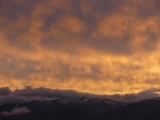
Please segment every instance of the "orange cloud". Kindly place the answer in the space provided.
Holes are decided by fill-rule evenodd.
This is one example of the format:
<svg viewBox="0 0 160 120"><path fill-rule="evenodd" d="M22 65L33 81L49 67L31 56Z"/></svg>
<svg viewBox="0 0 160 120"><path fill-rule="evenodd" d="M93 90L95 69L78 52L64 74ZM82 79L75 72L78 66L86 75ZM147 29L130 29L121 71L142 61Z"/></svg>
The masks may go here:
<svg viewBox="0 0 160 120"><path fill-rule="evenodd" d="M8 86L13 89L22 88L27 85L35 87L41 87L39 86L62 89L72 89L84 92L90 92L100 94L113 94L119 91L119 93L128 93L137 92L152 88L158 88L159 84L158 77L160 73L159 65L159 39L160 41L159 35L160 31L158 22L160 18L157 4L159 4L158 0L150 1L146 0L142 1L135 0L133 1L123 0L120 2L117 0L109 0L97 1L99 0L75 1L69 0L65 2L57 0L52 0L48 2L44 1L31 1L27 4L27 0L19 1L20 0L7 2L3 0L0 9L0 86Z"/></svg>

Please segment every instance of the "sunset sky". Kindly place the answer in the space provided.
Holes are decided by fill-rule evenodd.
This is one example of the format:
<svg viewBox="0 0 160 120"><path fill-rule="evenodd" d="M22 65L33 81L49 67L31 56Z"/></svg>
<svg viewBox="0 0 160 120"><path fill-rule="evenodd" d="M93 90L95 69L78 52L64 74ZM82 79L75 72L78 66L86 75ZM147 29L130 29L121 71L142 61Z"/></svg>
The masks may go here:
<svg viewBox="0 0 160 120"><path fill-rule="evenodd" d="M42 87L46 88L67 90L69 89L81 92L87 92L97 94L117 94L136 93L147 90L160 88L160 6L160 0L0 0L0 87L8 87L12 90L24 88L26 86L31 86L34 88Z"/></svg>

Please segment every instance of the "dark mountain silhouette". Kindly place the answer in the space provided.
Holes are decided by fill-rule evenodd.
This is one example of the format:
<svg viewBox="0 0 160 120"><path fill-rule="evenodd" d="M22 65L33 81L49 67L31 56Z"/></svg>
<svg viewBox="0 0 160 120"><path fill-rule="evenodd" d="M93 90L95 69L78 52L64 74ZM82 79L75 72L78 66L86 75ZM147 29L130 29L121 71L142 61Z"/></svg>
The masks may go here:
<svg viewBox="0 0 160 120"><path fill-rule="evenodd" d="M155 99L150 99L143 101L135 103L128 104L117 102L104 98L88 98L85 97L81 98L73 98L57 99L53 99L42 101L33 101L28 103L12 104L5 104L0 106L0 114L1 112L0 120L119 120L117 119L124 120L159 120L160 118L160 100L159 98ZM15 108L24 108L24 106L27 110L31 111L25 114L7 115L3 115L4 111L8 112L9 114Z"/></svg>

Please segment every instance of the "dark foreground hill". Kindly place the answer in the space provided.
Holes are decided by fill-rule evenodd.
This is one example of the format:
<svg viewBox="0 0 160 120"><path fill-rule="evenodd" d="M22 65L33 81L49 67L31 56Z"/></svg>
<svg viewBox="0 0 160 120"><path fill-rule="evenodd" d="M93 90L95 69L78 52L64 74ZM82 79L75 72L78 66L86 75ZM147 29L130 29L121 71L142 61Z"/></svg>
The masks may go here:
<svg viewBox="0 0 160 120"><path fill-rule="evenodd" d="M106 99L107 98L96 98L92 99L86 98L69 98L65 99L58 99L42 101L33 101L28 103L14 104L9 104L1 105L0 108L0 114L1 112L0 120L160 120L160 100L158 99L151 99L136 103L128 104L121 103ZM24 107L31 111L25 114L18 114L12 115L13 111L13 109L20 108ZM8 112L6 113L8 114L4 114L4 111ZM17 110L18 111L14 111L15 112L21 112Z"/></svg>

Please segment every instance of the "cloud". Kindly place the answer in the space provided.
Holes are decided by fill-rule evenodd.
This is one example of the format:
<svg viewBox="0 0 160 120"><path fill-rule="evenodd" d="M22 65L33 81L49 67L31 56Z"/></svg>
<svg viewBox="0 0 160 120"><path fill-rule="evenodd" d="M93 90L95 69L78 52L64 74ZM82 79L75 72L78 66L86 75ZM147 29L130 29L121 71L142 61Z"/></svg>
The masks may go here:
<svg viewBox="0 0 160 120"><path fill-rule="evenodd" d="M13 92L14 95L16 95L30 98L31 96L31 98L37 96L37 97L46 98L63 98L74 97L78 97L85 96L83 97L87 96L85 97L95 96L91 94L77 92L73 90L60 90L56 89L42 88L43 87L39 88L35 88L33 89L30 87L25 87L27 88L23 89L18 90L18 89L14 91Z"/></svg>
<svg viewBox="0 0 160 120"><path fill-rule="evenodd" d="M25 89L18 89L14 91L12 91L12 93L8 95L0 95L0 104L4 104L19 103L23 103L30 102L36 100L47 100L53 98L63 98L61 99L66 98L79 98L83 97L92 98L99 98L103 97L113 100L121 102L129 103L136 102L148 99L151 99L159 97L159 94L160 90L158 89L151 89L143 91L138 93L125 94L121 95L123 94L103 95L98 95L89 93L85 93L79 92L72 90L61 90L57 89L43 88L33 88L30 86L26 86Z"/></svg>
<svg viewBox="0 0 160 120"><path fill-rule="evenodd" d="M72 90L62 90L56 89L44 88L40 87L42 88L33 88L30 86L26 86L25 89L17 89L13 91L8 95L0 95L0 104L17 103L24 103L29 102L35 100L45 100L51 98L61 98L78 97L94 97L99 95L96 95L87 93L83 93Z"/></svg>
<svg viewBox="0 0 160 120"><path fill-rule="evenodd" d="M3 87L1 88L0 89L0 95L8 95L12 92L11 91L8 87Z"/></svg>
<svg viewBox="0 0 160 120"><path fill-rule="evenodd" d="M21 108L17 107L15 108L10 112L8 112L4 111L0 113L1 116L10 116L22 114L27 114L31 112L28 108L24 107Z"/></svg>
<svg viewBox="0 0 160 120"><path fill-rule="evenodd" d="M0 80L3 87L8 86L13 90L19 88L23 88L27 85L35 88L40 87L44 87L60 89L72 89L83 92L90 92L98 94L122 94L137 93L152 88L158 88L160 83L154 82L151 84L145 80L155 81L160 74L159 53L160 40L159 35L160 31L159 26L159 8L160 2L157 0L140 0L142 1L134 0L130 1L126 0L75 0L69 0L65 1L53 0L48 1L42 0L7 0L1 0L0 3Z"/></svg>
<svg viewBox="0 0 160 120"><path fill-rule="evenodd" d="M65 4L56 0L53 0L48 3L43 0L33 2L33 5L25 5L26 1L24 1L18 4L14 1L10 2L1 2L5 6L0 9L4 9L6 11L6 16L2 18L7 20L3 26L5 34L2 36L6 35L7 44L11 45L17 49L27 50L36 50L35 45L38 47L46 47L42 44L39 46L38 41L42 41L42 43L55 43L58 42L57 47L53 44L48 44L46 45L56 49L59 48L64 50L62 51L67 51L67 45L63 46L69 40L71 44L75 45L78 44L78 50L81 45L85 45L88 48L101 52L101 51L122 54L133 50L131 43L136 41L135 36L142 38L148 28L151 27L151 31L154 29L150 21L154 23L154 21L158 19L156 16L149 16L149 18L143 21L137 14L142 11L142 12L154 7L155 5L154 1L150 3L147 1L137 2L126 2L125 0L121 2L108 0L104 0L99 2L98 0L90 1L79 1L74 2L70 0ZM133 3L133 6L130 8L135 12L128 13L132 11L127 7ZM142 5L144 9L139 9L141 3L145 3ZM86 15L88 11L91 14L87 17ZM14 23L10 22L9 20L14 20L15 19ZM137 32L143 35L140 36L137 35ZM35 37L35 43L31 40ZM102 48L97 46L103 46L103 45L107 46ZM156 34L159 31L152 31ZM144 47L141 43L139 47ZM28 17L27 22L24 18ZM8 27L8 21L11 24ZM110 7L114 5L114 9ZM148 46L150 42L146 42ZM5 9L5 8L9 7L9 9ZM143 29L137 29L138 27ZM151 6L147 5L150 4ZM46 36L48 39L47 41Z"/></svg>
<svg viewBox="0 0 160 120"><path fill-rule="evenodd" d="M15 95L11 94L13 95L1 96L0 97L0 104L6 104L11 103L9 104L16 103L24 103L29 102L35 100L43 100L43 98L38 96L28 97L26 97L18 95Z"/></svg>
<svg viewBox="0 0 160 120"><path fill-rule="evenodd" d="M119 94L115 95L108 96L108 98L119 101L129 103L141 101L145 100L150 99L158 98L159 96L158 92L160 92L160 90L158 89L148 89L150 90L143 91L136 94L135 93L133 94L117 95Z"/></svg>

